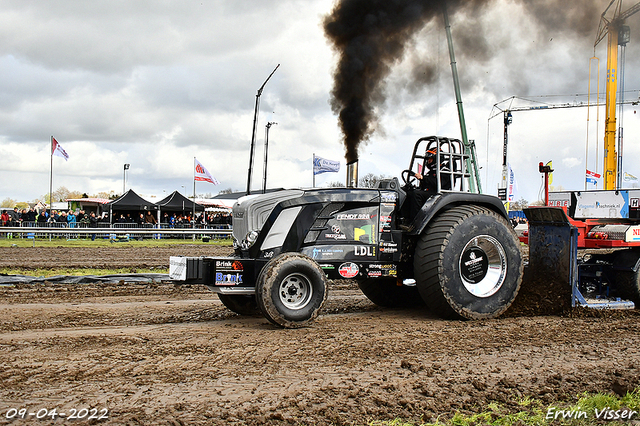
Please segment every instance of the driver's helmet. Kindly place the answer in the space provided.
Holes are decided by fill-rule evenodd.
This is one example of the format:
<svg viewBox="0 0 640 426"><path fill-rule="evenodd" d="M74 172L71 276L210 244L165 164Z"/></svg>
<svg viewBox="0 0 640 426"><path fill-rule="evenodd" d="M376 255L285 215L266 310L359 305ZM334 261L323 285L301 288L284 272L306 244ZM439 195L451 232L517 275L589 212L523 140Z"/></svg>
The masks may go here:
<svg viewBox="0 0 640 426"><path fill-rule="evenodd" d="M427 164L431 164L435 161L436 157L437 154L436 149L429 149L431 150L427 150L425 156L426 156Z"/></svg>

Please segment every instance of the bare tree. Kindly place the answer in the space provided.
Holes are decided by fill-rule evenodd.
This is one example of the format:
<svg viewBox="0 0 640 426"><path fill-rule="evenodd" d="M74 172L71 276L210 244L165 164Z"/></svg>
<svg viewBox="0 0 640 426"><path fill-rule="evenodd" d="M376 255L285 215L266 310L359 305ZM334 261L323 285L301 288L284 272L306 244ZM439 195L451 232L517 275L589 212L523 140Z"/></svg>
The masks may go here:
<svg viewBox="0 0 640 426"><path fill-rule="evenodd" d="M93 196L96 198L111 199L112 199L118 198L113 190L112 191L107 192L105 191L99 192Z"/></svg>
<svg viewBox="0 0 640 426"><path fill-rule="evenodd" d="M16 204L16 200L7 197L0 203L0 207L8 207L13 208Z"/></svg>
<svg viewBox="0 0 640 426"><path fill-rule="evenodd" d="M359 179L359 186L363 188L377 188L378 184L381 180L389 178L389 177L383 174L381 175L374 175L373 173L369 173Z"/></svg>
<svg viewBox="0 0 640 426"><path fill-rule="evenodd" d="M525 199L522 196L520 199L514 202L510 203L509 207L511 211L512 210L519 211L529 206L529 202Z"/></svg>

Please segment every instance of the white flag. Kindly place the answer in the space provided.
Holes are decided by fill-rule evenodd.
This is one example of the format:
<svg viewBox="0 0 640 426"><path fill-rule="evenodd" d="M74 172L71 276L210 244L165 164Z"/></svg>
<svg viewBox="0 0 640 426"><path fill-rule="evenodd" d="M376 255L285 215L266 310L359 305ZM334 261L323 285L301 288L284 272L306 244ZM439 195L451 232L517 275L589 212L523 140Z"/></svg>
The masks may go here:
<svg viewBox="0 0 640 426"><path fill-rule="evenodd" d="M54 137L51 138L52 142L52 155L58 156L63 158L66 160L70 159L69 158L69 156L66 152L57 141Z"/></svg>
<svg viewBox="0 0 640 426"><path fill-rule="evenodd" d="M195 169L194 180L199 181L204 181L209 182L215 185L220 184L208 171L198 160L194 158L195 162Z"/></svg>
<svg viewBox="0 0 640 426"><path fill-rule="evenodd" d="M516 201L517 191L518 193L518 187L514 172L511 168L510 164L508 164L508 195L507 199L509 202Z"/></svg>
<svg viewBox="0 0 640 426"><path fill-rule="evenodd" d="M327 172L338 172L340 168L340 162L332 160L325 159L314 155L313 158L313 174L315 175Z"/></svg>

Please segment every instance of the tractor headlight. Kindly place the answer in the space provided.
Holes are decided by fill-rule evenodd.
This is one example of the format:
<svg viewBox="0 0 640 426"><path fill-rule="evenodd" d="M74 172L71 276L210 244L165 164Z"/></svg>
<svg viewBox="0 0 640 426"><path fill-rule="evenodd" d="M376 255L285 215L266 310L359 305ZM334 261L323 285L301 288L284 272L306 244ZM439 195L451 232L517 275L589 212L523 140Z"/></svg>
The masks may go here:
<svg viewBox="0 0 640 426"><path fill-rule="evenodd" d="M259 235L258 231L253 230L248 233L244 239L241 245L242 250L246 250L253 246L253 245L256 241Z"/></svg>

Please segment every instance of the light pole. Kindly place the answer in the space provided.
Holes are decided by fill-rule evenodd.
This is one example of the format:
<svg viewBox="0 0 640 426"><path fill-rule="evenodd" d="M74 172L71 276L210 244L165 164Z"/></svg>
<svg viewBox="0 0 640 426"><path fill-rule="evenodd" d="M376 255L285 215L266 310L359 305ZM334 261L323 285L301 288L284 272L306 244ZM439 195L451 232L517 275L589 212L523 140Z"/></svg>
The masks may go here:
<svg viewBox="0 0 640 426"><path fill-rule="evenodd" d="M126 188L126 171L129 169L130 165L131 164L126 163L124 164L123 177L123 195L124 195Z"/></svg>
<svg viewBox="0 0 640 426"><path fill-rule="evenodd" d="M264 154L264 166L263 171L264 169L263 184L263 193L266 193L267 171L268 148L269 132L269 130L272 126L273 125L278 123L274 122L268 122L266 125L265 133Z"/></svg>
<svg viewBox="0 0 640 426"><path fill-rule="evenodd" d="M250 149L250 156L248 173L246 194L249 195L250 194L250 190L252 175L253 161L254 155L257 126L259 107L260 101L260 97L265 86L270 79L281 64L278 64L269 76L258 90L256 96L256 100L255 104L253 124L252 137Z"/></svg>

